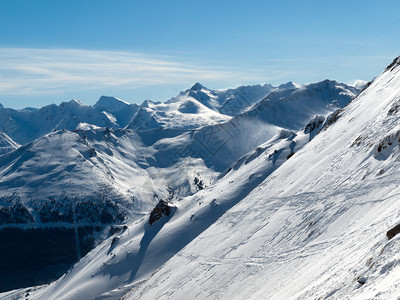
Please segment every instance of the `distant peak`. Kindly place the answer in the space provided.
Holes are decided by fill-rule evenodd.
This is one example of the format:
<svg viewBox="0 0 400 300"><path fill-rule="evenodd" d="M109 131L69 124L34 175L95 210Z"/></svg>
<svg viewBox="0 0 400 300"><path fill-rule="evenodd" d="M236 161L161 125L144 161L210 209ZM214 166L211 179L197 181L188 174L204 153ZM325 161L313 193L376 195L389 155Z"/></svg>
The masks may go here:
<svg viewBox="0 0 400 300"><path fill-rule="evenodd" d="M278 89L291 89L298 88L302 87L302 85L295 83L291 81L288 82L280 85L279 85Z"/></svg>
<svg viewBox="0 0 400 300"><path fill-rule="evenodd" d="M273 89L275 87L272 85L267 83L262 86L262 87L270 89Z"/></svg>
<svg viewBox="0 0 400 300"><path fill-rule="evenodd" d="M83 105L79 100L73 99L69 101L69 104L79 105Z"/></svg>
<svg viewBox="0 0 400 300"><path fill-rule="evenodd" d="M197 83L194 84L191 88L191 90L196 91L200 90L206 87L204 87L204 86L197 82Z"/></svg>
<svg viewBox="0 0 400 300"><path fill-rule="evenodd" d="M0 102L0 109L4 109L4 107Z"/></svg>
<svg viewBox="0 0 400 300"><path fill-rule="evenodd" d="M85 105L83 104L79 101L75 99L73 99L67 102L62 102L60 105L61 109L62 108L74 109ZM48 105L51 106L53 105Z"/></svg>
<svg viewBox="0 0 400 300"><path fill-rule="evenodd" d="M326 79L320 82L319 83L319 84L324 85L328 85L337 84L338 82L334 80Z"/></svg>
<svg viewBox="0 0 400 300"><path fill-rule="evenodd" d="M361 80L356 80L349 86L355 87L357 89L362 90L368 83L367 81Z"/></svg>
<svg viewBox="0 0 400 300"><path fill-rule="evenodd" d="M141 106L143 107L147 107L155 105L162 103L158 101L154 101L147 99L148 100L144 100Z"/></svg>
<svg viewBox="0 0 400 300"><path fill-rule="evenodd" d="M95 107L104 106L108 107L107 106L118 104L123 106L130 105L129 103L118 98L113 97L109 96L101 96L94 106Z"/></svg>

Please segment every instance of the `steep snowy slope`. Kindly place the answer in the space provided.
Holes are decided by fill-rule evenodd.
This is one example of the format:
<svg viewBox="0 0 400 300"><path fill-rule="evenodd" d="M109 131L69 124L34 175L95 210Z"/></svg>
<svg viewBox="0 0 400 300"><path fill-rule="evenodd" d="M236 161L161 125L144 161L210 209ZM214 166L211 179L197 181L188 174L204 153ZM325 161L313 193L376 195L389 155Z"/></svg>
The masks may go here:
<svg viewBox="0 0 400 300"><path fill-rule="evenodd" d="M400 222L399 185L399 112L400 59L396 59L393 64L344 110L339 119L316 137L278 169L244 199L232 208L145 281L137 285L126 298L131 299L178 299L182 298L213 299L221 298L254 299L397 299L400 281L399 264L400 235L388 240L386 232ZM175 214L160 231L157 236L167 236L176 227ZM226 200L217 196L215 201L220 207Z"/></svg>
<svg viewBox="0 0 400 300"><path fill-rule="evenodd" d="M289 129L296 129L303 126L317 110L320 114L325 115L339 108L343 107L360 92L355 88L339 82L329 80L325 80L320 82L314 83L304 86L283 89L275 91L259 102L250 110L244 116L254 116L260 121Z"/></svg>
<svg viewBox="0 0 400 300"><path fill-rule="evenodd" d="M235 89L230 89L217 91L218 95L221 100L221 106L219 109L220 112L231 116L235 116L239 114L244 112L257 102L264 98L271 92L276 89L272 86L268 84L264 84L266 85L242 86Z"/></svg>

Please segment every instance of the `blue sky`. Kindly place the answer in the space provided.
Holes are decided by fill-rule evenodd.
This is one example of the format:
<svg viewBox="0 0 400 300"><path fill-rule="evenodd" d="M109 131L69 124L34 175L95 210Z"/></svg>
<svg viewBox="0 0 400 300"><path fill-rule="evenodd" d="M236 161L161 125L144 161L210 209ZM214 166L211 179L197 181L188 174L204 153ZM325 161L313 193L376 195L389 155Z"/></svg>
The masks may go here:
<svg viewBox="0 0 400 300"><path fill-rule="evenodd" d="M348 1L313 0L289 1L250 0L244 1L198 1L156 0L150 1L106 0L0 0L0 103L7 107L20 108L28 106L39 107L52 103L57 103L75 98L86 104L94 104L101 95L111 95L133 103L140 103L145 99L165 101L198 81L213 90L247 84L270 83L276 85L289 81L304 83L319 81L327 78L349 83L357 79L369 80L380 73L391 60L400 54L400 30L399 1Z"/></svg>

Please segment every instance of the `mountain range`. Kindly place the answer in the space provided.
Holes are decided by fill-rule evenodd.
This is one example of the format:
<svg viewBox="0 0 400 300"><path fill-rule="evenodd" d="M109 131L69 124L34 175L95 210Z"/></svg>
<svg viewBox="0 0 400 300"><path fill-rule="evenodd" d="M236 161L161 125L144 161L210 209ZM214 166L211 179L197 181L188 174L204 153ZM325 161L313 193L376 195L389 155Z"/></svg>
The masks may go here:
<svg viewBox="0 0 400 300"><path fill-rule="evenodd" d="M270 299L336 297L378 290L384 295L381 285L397 262L389 259L396 249L395 240L385 241L385 230L396 223L396 216L388 214L394 209L397 130L396 126L398 71L398 60L368 86L350 86L330 80L304 85L289 83L276 87L266 84L215 91L198 84L165 102L146 101L140 106L112 97L101 97L94 106L87 106L76 100L37 109L16 110L0 107L0 175L0 239L7 242L0 246L0 255L6 259L0 266L0 296L6 299L98 299L124 299L239 298L266 298ZM361 268L362 259L369 260L370 268ZM380 247L388 250L382 254L375 254ZM352 266L346 273L340 271L347 266ZM37 286L58 279L49 285ZM295 283L287 288L286 282Z"/></svg>

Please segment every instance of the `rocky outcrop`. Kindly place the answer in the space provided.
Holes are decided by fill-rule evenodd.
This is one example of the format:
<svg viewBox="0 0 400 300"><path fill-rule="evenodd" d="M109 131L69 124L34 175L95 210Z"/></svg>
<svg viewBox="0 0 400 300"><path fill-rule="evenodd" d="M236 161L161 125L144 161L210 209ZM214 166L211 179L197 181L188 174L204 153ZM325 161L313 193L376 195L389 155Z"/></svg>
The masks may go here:
<svg viewBox="0 0 400 300"><path fill-rule="evenodd" d="M162 216L163 215L169 216L174 208L174 206L171 206L168 202L168 201L161 199L156 206L152 211L150 215L149 224L152 225L155 221L159 220Z"/></svg>
<svg viewBox="0 0 400 300"><path fill-rule="evenodd" d="M387 230L387 234L386 234L388 239L390 240L391 239L400 232L400 224L397 225L388 231Z"/></svg>

